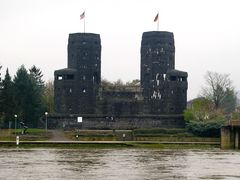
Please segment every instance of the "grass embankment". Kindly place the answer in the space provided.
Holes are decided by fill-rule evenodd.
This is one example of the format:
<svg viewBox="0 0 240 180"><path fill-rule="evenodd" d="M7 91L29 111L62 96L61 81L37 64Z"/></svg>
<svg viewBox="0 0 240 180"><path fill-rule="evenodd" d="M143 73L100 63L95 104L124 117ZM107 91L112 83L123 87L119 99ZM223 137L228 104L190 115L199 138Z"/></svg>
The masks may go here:
<svg viewBox="0 0 240 180"><path fill-rule="evenodd" d="M132 131L126 130L79 130L75 131L65 131L65 136L69 139L73 140L73 141L77 140L78 141L117 141L128 140L132 140L132 138L130 138L132 135ZM123 134L125 134L125 136L123 139Z"/></svg>
<svg viewBox="0 0 240 180"><path fill-rule="evenodd" d="M196 136L186 131L188 130L181 128L183 129L142 129L123 131L125 130L86 130L70 131L66 131L65 134L68 138L75 141L75 140L80 141L125 141L123 140L130 141L144 141L177 142L220 142L220 138L204 137L200 137Z"/></svg>
<svg viewBox="0 0 240 180"><path fill-rule="evenodd" d="M64 132L66 137L70 140L75 141L70 143L59 142L55 143L41 142L22 142L25 141L43 141L47 140L51 137L51 133L46 134L45 129L28 129L27 134L25 135L21 135L21 130L17 130L16 134L20 136L20 145L17 147L28 148L42 147L51 148L116 148L140 148L177 149L205 149L210 148L219 147L219 145L214 145L206 143L209 142L219 142L221 139L208 137L210 138L197 137L186 131L186 129L149 129L127 130L88 130L66 131ZM0 141L15 141L16 139L15 130L0 130ZM16 143L1 143L0 147L16 147ZM110 142L101 142L99 143L94 141L117 141L112 143ZM202 144L197 144L197 142L206 142ZM92 141L94 142L83 142L85 141ZM189 142L187 143L181 143L183 142Z"/></svg>
<svg viewBox="0 0 240 180"><path fill-rule="evenodd" d="M43 129L33 129L31 128L26 131L26 134L22 134L22 129L16 129L16 133L14 129L1 129L0 132L0 141L14 141L16 140L16 136L19 136L20 140L23 141L42 141L47 140L51 137L51 133L45 133L47 132Z"/></svg>
<svg viewBox="0 0 240 180"><path fill-rule="evenodd" d="M181 128L177 129L141 129L133 130L133 136L135 141L159 141L178 142L219 142L220 140L219 138L207 137L200 137L196 136L191 133L190 133L185 129L183 128L179 129Z"/></svg>

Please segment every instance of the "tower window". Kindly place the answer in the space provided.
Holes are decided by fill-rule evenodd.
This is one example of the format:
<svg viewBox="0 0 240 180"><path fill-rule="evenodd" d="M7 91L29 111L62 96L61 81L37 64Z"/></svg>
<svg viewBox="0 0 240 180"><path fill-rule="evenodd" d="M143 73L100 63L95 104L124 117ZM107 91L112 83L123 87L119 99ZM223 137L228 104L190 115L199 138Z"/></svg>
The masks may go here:
<svg viewBox="0 0 240 180"><path fill-rule="evenodd" d="M63 80L63 75L57 75L57 80Z"/></svg>

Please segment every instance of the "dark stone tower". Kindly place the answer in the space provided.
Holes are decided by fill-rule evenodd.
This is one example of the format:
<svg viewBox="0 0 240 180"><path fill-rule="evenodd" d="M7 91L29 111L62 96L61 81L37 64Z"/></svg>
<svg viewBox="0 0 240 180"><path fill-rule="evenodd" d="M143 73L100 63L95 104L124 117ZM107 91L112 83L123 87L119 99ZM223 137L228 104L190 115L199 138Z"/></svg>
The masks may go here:
<svg viewBox="0 0 240 180"><path fill-rule="evenodd" d="M60 113L81 114L86 114L95 113L96 107L96 103L98 95L101 79L101 42L99 34L85 33L75 33L69 35L68 44L68 68L60 70L54 71L55 79L54 83L55 89L55 106L56 112Z"/></svg>
<svg viewBox="0 0 240 180"><path fill-rule="evenodd" d="M182 114L186 106L187 96L187 73L185 72L175 70L175 53L174 38L173 33L169 32L159 31L155 31L151 32L144 32L142 37L141 48L141 86L143 90L144 104L144 113L151 114Z"/></svg>

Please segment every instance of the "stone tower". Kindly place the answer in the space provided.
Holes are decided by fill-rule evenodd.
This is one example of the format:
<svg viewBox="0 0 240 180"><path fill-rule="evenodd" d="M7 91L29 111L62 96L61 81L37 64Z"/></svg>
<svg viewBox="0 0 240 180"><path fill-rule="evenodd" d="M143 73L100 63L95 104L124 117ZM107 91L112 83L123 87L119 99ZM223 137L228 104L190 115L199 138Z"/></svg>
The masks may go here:
<svg viewBox="0 0 240 180"><path fill-rule="evenodd" d="M175 53L174 38L173 33L169 32L161 31L154 31L150 32L144 32L142 36L141 49L141 86L143 91L144 103L144 113L151 114L182 114L186 106L187 98L187 73L181 71L175 70Z"/></svg>
<svg viewBox="0 0 240 180"><path fill-rule="evenodd" d="M99 34L85 33L75 33L69 35L68 44L68 68L56 70L54 74L55 78L54 84L55 96L55 108L56 112L60 113L73 114L88 114L95 113L96 107L96 103L100 86L101 80L101 42Z"/></svg>

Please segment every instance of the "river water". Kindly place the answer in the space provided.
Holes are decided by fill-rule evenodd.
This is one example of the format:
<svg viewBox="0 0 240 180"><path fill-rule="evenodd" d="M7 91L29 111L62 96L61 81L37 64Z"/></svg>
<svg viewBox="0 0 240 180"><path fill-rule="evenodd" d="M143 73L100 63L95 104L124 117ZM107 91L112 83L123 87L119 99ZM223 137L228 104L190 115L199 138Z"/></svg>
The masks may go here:
<svg viewBox="0 0 240 180"><path fill-rule="evenodd" d="M84 149L59 149L47 148L41 149L37 148L29 149L22 149L0 148L0 179L21 180L30 179L28 180L40 179L47 180L72 179L121 180L127 179L132 180L151 179L187 179L191 180L196 179L240 179L240 151L223 151L218 149L204 150L172 150L166 149L162 150L156 149L127 149L123 148L103 149Z"/></svg>

